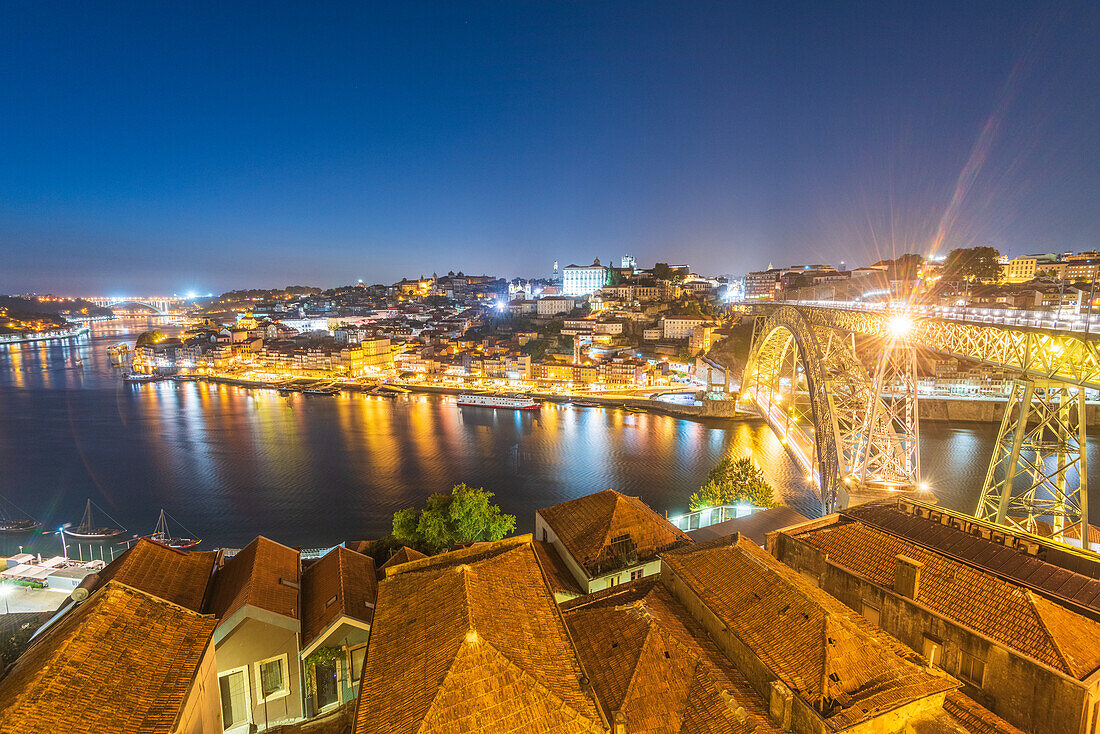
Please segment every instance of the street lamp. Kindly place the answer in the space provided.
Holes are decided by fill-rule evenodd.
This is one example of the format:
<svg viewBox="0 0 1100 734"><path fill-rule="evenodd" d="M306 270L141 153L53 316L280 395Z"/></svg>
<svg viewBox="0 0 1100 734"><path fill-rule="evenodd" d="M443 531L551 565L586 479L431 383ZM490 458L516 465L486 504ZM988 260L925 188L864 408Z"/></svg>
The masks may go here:
<svg viewBox="0 0 1100 734"><path fill-rule="evenodd" d="M67 523L59 527L57 531L60 535L63 548L63 557L67 558L67 549L64 532L66 528L70 527L72 523Z"/></svg>

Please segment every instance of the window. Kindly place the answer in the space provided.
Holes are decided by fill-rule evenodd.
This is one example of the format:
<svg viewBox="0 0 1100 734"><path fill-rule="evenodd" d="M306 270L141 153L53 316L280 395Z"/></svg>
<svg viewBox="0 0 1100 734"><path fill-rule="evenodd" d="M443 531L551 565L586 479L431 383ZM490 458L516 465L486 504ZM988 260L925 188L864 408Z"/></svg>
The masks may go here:
<svg viewBox="0 0 1100 734"><path fill-rule="evenodd" d="M358 682L364 663L367 646L363 645L358 647L353 648L349 651L350 663L350 679L353 683Z"/></svg>
<svg viewBox="0 0 1100 734"><path fill-rule="evenodd" d="M922 654L929 662L932 667L942 668L942 660L943 646L941 641L926 635L923 640L923 647Z"/></svg>
<svg viewBox="0 0 1100 734"><path fill-rule="evenodd" d="M287 658L286 653L279 656L260 661L255 664L255 674L258 700L261 703L280 698L289 694L289 676Z"/></svg>
<svg viewBox="0 0 1100 734"><path fill-rule="evenodd" d="M640 579L644 577L644 568L642 568L631 571L630 580L633 581Z"/></svg>
<svg viewBox="0 0 1100 734"><path fill-rule="evenodd" d="M248 689L247 666L229 672L219 676L219 683L222 712L223 728L227 730L248 722L249 693Z"/></svg>
<svg viewBox="0 0 1100 734"><path fill-rule="evenodd" d="M960 655L958 675L965 681L970 683L980 688L983 684L984 678L984 660L965 652L960 651Z"/></svg>
<svg viewBox="0 0 1100 734"><path fill-rule="evenodd" d="M608 578L607 588L611 588L621 583L621 579L620 575L615 575Z"/></svg>
<svg viewBox="0 0 1100 734"><path fill-rule="evenodd" d="M872 624L876 626L880 626L880 620L881 616L880 609L876 606L865 601L862 604L861 615Z"/></svg>

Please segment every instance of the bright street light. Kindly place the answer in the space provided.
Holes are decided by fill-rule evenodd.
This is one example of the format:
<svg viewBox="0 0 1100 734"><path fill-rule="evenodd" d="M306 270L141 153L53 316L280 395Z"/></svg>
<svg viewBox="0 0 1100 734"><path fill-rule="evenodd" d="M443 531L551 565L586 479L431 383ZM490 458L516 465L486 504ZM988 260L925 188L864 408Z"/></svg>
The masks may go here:
<svg viewBox="0 0 1100 734"><path fill-rule="evenodd" d="M891 317L887 325L887 329L890 336L896 339L907 337L913 326L913 321L908 315L902 314L898 314Z"/></svg>

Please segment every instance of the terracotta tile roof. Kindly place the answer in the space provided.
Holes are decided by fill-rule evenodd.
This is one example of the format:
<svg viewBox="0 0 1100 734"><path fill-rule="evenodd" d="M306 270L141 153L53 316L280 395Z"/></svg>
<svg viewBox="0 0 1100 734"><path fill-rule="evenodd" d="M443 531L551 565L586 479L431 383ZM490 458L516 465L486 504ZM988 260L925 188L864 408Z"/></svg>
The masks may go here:
<svg viewBox="0 0 1100 734"><path fill-rule="evenodd" d="M626 550L632 545L639 562L653 558L662 551L678 545L692 542L688 536L650 508L637 497L632 497L610 489L537 511L552 529L569 553L592 577L626 564L620 561L622 547L612 545L613 541L628 535Z"/></svg>
<svg viewBox="0 0 1100 734"><path fill-rule="evenodd" d="M391 734L485 732L603 732L594 700L581 689L580 680L584 674L557 607L544 581L528 535L432 557L391 568L379 586L377 607L361 681L355 731Z"/></svg>
<svg viewBox="0 0 1100 734"><path fill-rule="evenodd" d="M613 720L618 714L628 734L675 734L695 731L733 734L782 731L771 726L763 701L726 659L705 631L655 577L650 578L563 603L563 612L583 662L592 677L594 688Z"/></svg>
<svg viewBox="0 0 1100 734"><path fill-rule="evenodd" d="M897 554L903 554L923 563L916 600L939 613L1033 659L1082 680L1100 667L1100 624L1063 608L1030 590L857 522L848 522L798 534L797 540L829 555L829 559L873 583L893 589Z"/></svg>
<svg viewBox="0 0 1100 734"><path fill-rule="evenodd" d="M1028 587L1070 609L1094 619L1100 619L1100 555L1087 553L1033 536L997 530L996 534L1019 538L1025 546L1037 541L1043 544L1039 553L1026 552L1010 543L1004 543L981 537L965 529L974 519L945 509L904 500L873 502L851 508L841 513L841 519L857 521L1005 579L1018 585Z"/></svg>
<svg viewBox="0 0 1100 734"><path fill-rule="evenodd" d="M338 546L302 573L302 646L307 647L333 623L343 615L370 624L377 593L377 579L372 558Z"/></svg>
<svg viewBox="0 0 1100 734"><path fill-rule="evenodd" d="M0 685L0 734L27 734L63 732L67 734L146 734L172 731L217 621L112 580L50 628L19 659Z"/></svg>
<svg viewBox="0 0 1100 734"><path fill-rule="evenodd" d="M386 561L382 565L378 567L380 571L402 564L427 557L425 554L406 546L402 546Z"/></svg>
<svg viewBox="0 0 1100 734"><path fill-rule="evenodd" d="M580 595L585 593L552 544L540 541L534 541L533 546L547 583L552 592L565 594Z"/></svg>
<svg viewBox="0 0 1100 734"><path fill-rule="evenodd" d="M223 620L247 604L295 619L298 619L299 556L298 551L260 536L235 555L227 560L215 574L206 610Z"/></svg>
<svg viewBox="0 0 1100 734"><path fill-rule="evenodd" d="M677 575L732 634L741 640L794 694L823 711L830 728L840 730L926 696L954 689L959 684L948 676L927 672L920 657L748 540L735 536L703 545L700 549L685 548L662 556L667 569Z"/></svg>
<svg viewBox="0 0 1100 734"><path fill-rule="evenodd" d="M1014 726L982 706L959 691L952 691L947 694L944 704L944 708L964 730L973 734L1025 734L1022 730Z"/></svg>
<svg viewBox="0 0 1100 734"><path fill-rule="evenodd" d="M175 549L141 538L121 555L100 571L93 591L114 580L194 611L201 611L217 555L214 551L188 552Z"/></svg>

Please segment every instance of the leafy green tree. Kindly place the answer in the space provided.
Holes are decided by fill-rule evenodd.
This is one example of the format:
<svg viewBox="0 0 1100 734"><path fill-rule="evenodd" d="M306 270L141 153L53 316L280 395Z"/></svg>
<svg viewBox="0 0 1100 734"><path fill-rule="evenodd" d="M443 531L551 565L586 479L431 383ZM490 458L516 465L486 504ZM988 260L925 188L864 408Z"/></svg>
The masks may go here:
<svg viewBox="0 0 1100 734"><path fill-rule="evenodd" d="M943 269L944 277L948 279L957 279L981 282L995 282L1001 279L1002 271L999 261L1000 252L994 248L984 246L980 247L953 249L946 257Z"/></svg>
<svg viewBox="0 0 1100 734"><path fill-rule="evenodd" d="M890 281L900 280L904 281L915 280L924 261L923 257L917 254L906 253L891 261L887 261L887 276Z"/></svg>
<svg viewBox="0 0 1100 734"><path fill-rule="evenodd" d="M166 335L159 331L155 330L153 331L145 332L139 335L135 344L135 349L148 344L154 344L165 339Z"/></svg>
<svg viewBox="0 0 1100 734"><path fill-rule="evenodd" d="M747 503L757 507L774 507L778 504L774 497L774 490L766 480L763 472L749 457L736 460L726 458L713 468L709 474L707 482L696 492L691 495L689 502L692 511L719 505L728 504Z"/></svg>
<svg viewBox="0 0 1100 734"><path fill-rule="evenodd" d="M408 508L395 513L393 520L393 535L398 539L424 552L437 553L460 543L499 540L514 529L516 524L515 516L503 514L498 506L489 502L494 495L481 488L472 488L462 483L454 486L450 494L437 493L429 497L424 508Z"/></svg>

